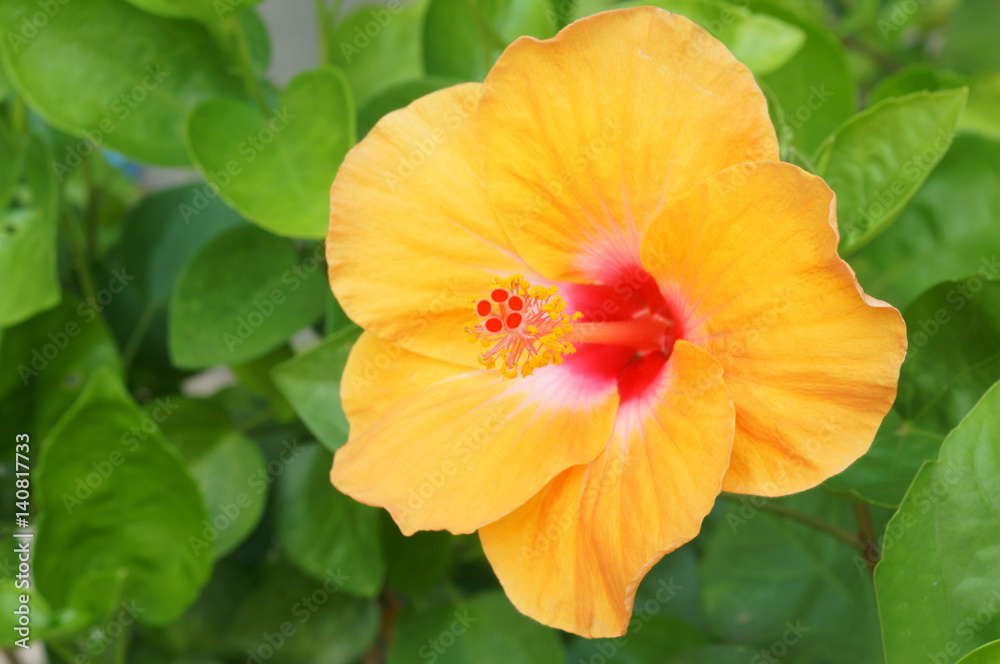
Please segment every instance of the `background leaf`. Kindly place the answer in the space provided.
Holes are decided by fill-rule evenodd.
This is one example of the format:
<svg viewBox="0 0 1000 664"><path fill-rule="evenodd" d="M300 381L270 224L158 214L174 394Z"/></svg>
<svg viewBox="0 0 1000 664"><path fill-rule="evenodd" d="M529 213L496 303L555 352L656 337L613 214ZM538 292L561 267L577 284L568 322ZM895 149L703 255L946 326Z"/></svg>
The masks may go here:
<svg viewBox="0 0 1000 664"><path fill-rule="evenodd" d="M215 99L196 108L187 119L186 136L191 158L222 198L252 221L277 234L298 237L324 237L328 225L329 187L345 154L354 141L355 126L354 107L343 74L332 68L320 68L297 76L280 95L269 117L234 99Z"/></svg>
<svg viewBox="0 0 1000 664"><path fill-rule="evenodd" d="M841 234L840 253L848 255L886 229L895 219L949 148L967 96L966 90L946 90L934 93L919 92L900 98L886 100L853 117L835 132L819 149L814 159L818 175L824 178L837 195L838 222Z"/></svg>
<svg viewBox="0 0 1000 664"><path fill-rule="evenodd" d="M271 235L254 227L242 226L219 235L205 245L189 262L179 277L170 302L170 349L174 363L181 367L198 368L216 364L244 362L260 356L279 345L292 334L315 321L322 311L326 280L316 256L300 257L290 241Z"/></svg>
<svg viewBox="0 0 1000 664"><path fill-rule="evenodd" d="M887 530L883 561L876 567L875 577L887 664L908 663L928 658L950 664L977 646L1000 638L1000 591L996 583L996 570L1000 568L1000 449L1000 385L993 386L943 444L939 458L923 466Z"/></svg>
<svg viewBox="0 0 1000 664"><path fill-rule="evenodd" d="M186 113L203 101L218 96L241 96L241 85L229 72L225 56L204 28L192 23L154 17L120 0L94 0L60 3L57 11L39 30L30 19L40 8L34 0L9 0L0 7L0 31L20 38L2 40L4 64L17 90L52 124L75 135L149 163L180 166L189 162L182 138ZM77 145L54 157L65 166L81 156L85 149Z"/></svg>
<svg viewBox="0 0 1000 664"><path fill-rule="evenodd" d="M37 588L57 607L68 606L71 596L88 574L121 575L123 587L122 601L135 601L139 620L149 624L163 624L176 618L196 598L211 569L211 558L194 555L187 540L196 534L206 514L198 489L176 453L166 446L153 418L147 416L132 402L115 376L105 369L95 374L76 403L69 409L48 437L38 471L36 501L45 516L38 525L34 571ZM77 589L77 608L91 609L107 599L109 589L96 584L87 588L83 598Z"/></svg>

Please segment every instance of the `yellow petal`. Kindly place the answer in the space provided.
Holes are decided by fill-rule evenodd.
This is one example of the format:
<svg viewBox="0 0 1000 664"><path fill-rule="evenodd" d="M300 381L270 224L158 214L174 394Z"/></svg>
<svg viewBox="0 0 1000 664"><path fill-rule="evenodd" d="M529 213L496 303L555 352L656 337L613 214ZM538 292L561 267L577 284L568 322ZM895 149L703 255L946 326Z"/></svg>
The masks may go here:
<svg viewBox="0 0 1000 664"><path fill-rule="evenodd" d="M521 37L505 51L486 79L475 127L491 199L520 256L550 279L584 282L608 281L606 275L637 264L641 236L667 200L715 172L744 161L778 158L777 142L763 96L749 71L720 43L690 20L650 6L602 13L571 24L550 41Z"/></svg>
<svg viewBox="0 0 1000 664"><path fill-rule="evenodd" d="M346 157L331 190L331 221L326 245L331 287L348 316L365 329L415 352L476 367L478 348L468 343L462 330L471 317L467 304L469 297L481 297L491 289L491 277L522 273L534 284L540 281L513 251L507 237L489 208L474 148L473 123L481 86L469 83L435 92L382 119Z"/></svg>
<svg viewBox="0 0 1000 664"><path fill-rule="evenodd" d="M802 491L843 470L866 451L895 396L899 369L906 349L905 328L899 312L884 303L864 295L849 266L838 255L834 195L822 180L788 164L764 162L737 166L717 174L668 206L644 238L642 260L680 316L682 337L708 350L724 365L726 382L736 407L736 430L732 459L724 490L771 496Z"/></svg>
<svg viewBox="0 0 1000 664"><path fill-rule="evenodd" d="M591 463L567 469L517 511L479 530L484 550L510 599L521 612L543 623L590 638L616 636L626 631L636 590L643 576L661 557L694 537L718 494L732 445L734 409L722 379L722 367L707 352L680 340L644 398L622 402L607 449Z"/></svg>
<svg viewBox="0 0 1000 664"><path fill-rule="evenodd" d="M469 533L520 506L564 468L592 460L606 443L619 399L615 380L595 380L575 371L571 355L563 365L548 367L526 380L502 381L497 371L477 369L417 355L365 332L354 347L345 368L341 389L344 409L351 426L348 443L337 451L331 477L336 488L362 502L386 508L406 535L419 530L446 529L454 533Z"/></svg>

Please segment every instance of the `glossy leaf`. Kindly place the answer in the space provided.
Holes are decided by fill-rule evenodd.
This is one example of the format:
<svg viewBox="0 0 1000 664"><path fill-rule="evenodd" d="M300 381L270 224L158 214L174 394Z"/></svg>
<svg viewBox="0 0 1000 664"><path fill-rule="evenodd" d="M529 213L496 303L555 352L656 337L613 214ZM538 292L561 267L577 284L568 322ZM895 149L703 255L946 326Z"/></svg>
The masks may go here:
<svg viewBox="0 0 1000 664"><path fill-rule="evenodd" d="M1000 215L1000 142L979 137L959 135L940 163L897 220L888 230L851 256L851 264L866 292L903 308L923 291L944 280L964 278L975 271L993 279L1000 275L1000 234L996 230Z"/></svg>
<svg viewBox="0 0 1000 664"><path fill-rule="evenodd" d="M357 502L341 493L331 485L329 474L333 464L332 454L321 446L314 444L302 450L300 455L285 469L279 481L275 517L278 540L289 557L297 566L317 579L321 579L332 570L343 574L343 590L358 596L375 596L380 591L385 572L380 536L379 514L377 509Z"/></svg>
<svg viewBox="0 0 1000 664"><path fill-rule="evenodd" d="M348 424L340 403L341 376L352 346L358 335L357 329L352 326L326 338L318 345L273 369L273 376L276 384L307 426L330 451L335 451L347 441Z"/></svg>
<svg viewBox="0 0 1000 664"><path fill-rule="evenodd" d="M217 364L242 363L263 355L284 342L292 334L314 322L322 312L327 285L320 260L310 254L300 258L291 241L271 235L252 226L239 226L219 235L203 246L187 264L179 277L170 301L169 344L174 363L179 367L199 368Z"/></svg>
<svg viewBox="0 0 1000 664"><path fill-rule="evenodd" d="M355 126L354 109L344 76L332 68L321 68L298 75L282 93L268 117L244 103L231 99L216 99L201 105L190 114L186 129L186 138L191 157L207 180L214 184L220 196L253 222L277 234L298 237L324 237L328 224L329 189L342 159L354 141Z"/></svg>
<svg viewBox="0 0 1000 664"><path fill-rule="evenodd" d="M250 534L261 518L267 499L267 486L254 482L254 478L265 474L265 460L254 442L246 438L235 429L225 412L210 402L173 395L160 397L146 405L146 411L153 420L162 419L160 426L167 441L178 449L200 489L207 513L198 536L187 541L197 556L208 555L217 559L230 552Z"/></svg>
<svg viewBox="0 0 1000 664"><path fill-rule="evenodd" d="M387 664L407 664L414 661L434 660L439 664L548 664L563 661L565 656L556 633L519 614L501 592L495 591L447 604L443 604L424 611L406 610L399 617L393 646Z"/></svg>
<svg viewBox="0 0 1000 664"><path fill-rule="evenodd" d="M938 459L925 465L916 477L896 515L888 525L883 559L876 569L875 577L887 664L901 664L928 660L950 664L977 646L1000 639L1000 450L1000 384L993 386L943 443Z"/></svg>
<svg viewBox="0 0 1000 664"><path fill-rule="evenodd" d="M880 652L874 597L864 562L857 551L834 538L794 522L773 516L756 507L752 498L746 497L742 505L729 505L723 520L705 542L705 556L701 564L704 607L712 629L728 641L764 649L771 658L791 661L835 661L839 663L866 664L875 660ZM850 506L818 490L781 501L782 505L818 515L845 528L855 528Z"/></svg>
<svg viewBox="0 0 1000 664"><path fill-rule="evenodd" d="M125 220L121 241L121 257L125 269L135 274L135 284L143 291L145 299L157 306L165 304L183 267L201 246L221 233L240 225L245 225L240 216L221 201L209 185L199 183L173 188L150 195L129 212Z"/></svg>
<svg viewBox="0 0 1000 664"><path fill-rule="evenodd" d="M44 22L35 15L41 9L35 0L10 0L0 5L0 31L17 37L2 40L4 64L14 84L32 108L57 127L147 163L179 166L189 163L182 138L185 116L199 103L218 96L242 96L242 85L229 71L226 57L205 29L195 23L166 19L148 14L120 0L95 0L61 3L52 18L43 12ZM54 157L64 166L82 153L79 144Z"/></svg>
<svg viewBox="0 0 1000 664"><path fill-rule="evenodd" d="M506 46L519 36L526 35L542 39L552 37L556 32L549 0L431 0L425 18L423 36L423 54L427 74L452 77L472 81L481 81Z"/></svg>
<svg viewBox="0 0 1000 664"><path fill-rule="evenodd" d="M50 154L40 139L34 136L28 144L23 168L26 183L31 192L31 205L0 210L0 274L4 275L4 286L0 291L0 327L16 324L41 311L50 309L59 303L61 296L57 262L58 186L50 166Z"/></svg>
<svg viewBox="0 0 1000 664"><path fill-rule="evenodd" d="M773 16L799 28L805 32L805 42L793 58L774 71L762 76L762 81L766 83L780 101L793 134L789 144L809 155L855 111L856 85L848 68L843 47L827 29L773 2L764 0L747 5L751 10Z"/></svg>
<svg viewBox="0 0 1000 664"><path fill-rule="evenodd" d="M391 0L384 6L360 7L329 28L327 60L342 70L346 76L358 107L362 107L377 94L404 81L422 78L425 74L423 63L421 29L429 0L414 0L407 2Z"/></svg>
<svg viewBox="0 0 1000 664"><path fill-rule="evenodd" d="M232 15L232 13L257 3L261 0L127 0L132 4L150 13L170 18L193 18L210 23L218 23Z"/></svg>
<svg viewBox="0 0 1000 664"><path fill-rule="evenodd" d="M357 660L368 650L378 631L379 623L378 609L374 601L349 598L343 587L344 574L333 569L320 580L311 578L284 564L266 568L252 591L234 616L228 637L241 660L279 661L283 664L348 664ZM280 652L280 659L270 659Z"/></svg>
<svg viewBox="0 0 1000 664"><path fill-rule="evenodd" d="M957 664L996 664L1000 659L1000 641L995 641L971 652L960 660Z"/></svg>
<svg viewBox="0 0 1000 664"><path fill-rule="evenodd" d="M837 195L838 222L841 235L840 252L846 256L867 243L893 222L949 148L968 93L961 89L931 93L921 92L899 98L888 99L853 117L835 132L819 149L814 158L818 175L824 178Z"/></svg>
<svg viewBox="0 0 1000 664"><path fill-rule="evenodd" d="M148 624L162 624L174 620L195 598L209 576L211 559L193 554L187 538L196 535L206 515L198 489L176 452L167 446L155 422L133 402L113 373L103 369L88 382L86 389L49 434L36 475L36 502L43 517L38 521L34 574L38 589L57 607L64 607L86 575L123 574L123 601L134 601L142 610L137 619ZM75 598L91 606L99 605L108 592L107 586L91 585L86 598Z"/></svg>
<svg viewBox="0 0 1000 664"><path fill-rule="evenodd" d="M3 331L0 343L0 429L12 439L14 434L27 430L40 440L77 399L90 378L98 369L105 368L120 376L122 372L122 363L114 339L99 314L97 302L81 302L71 296L64 296L62 303L53 309Z"/></svg>

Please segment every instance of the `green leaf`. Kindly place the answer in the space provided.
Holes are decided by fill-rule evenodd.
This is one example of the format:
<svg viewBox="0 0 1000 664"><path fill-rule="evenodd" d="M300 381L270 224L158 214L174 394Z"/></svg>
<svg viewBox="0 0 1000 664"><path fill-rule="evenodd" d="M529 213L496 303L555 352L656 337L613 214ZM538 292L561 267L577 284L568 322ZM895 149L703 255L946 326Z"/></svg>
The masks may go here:
<svg viewBox="0 0 1000 664"><path fill-rule="evenodd" d="M770 15L751 12L745 6L720 0L657 0L650 2L635 0L619 3L613 3L606 0L585 0L575 5L574 15L576 19L606 10L647 5L656 6L689 18L722 42L734 55L758 76L773 72L787 63L804 45L807 35L802 28Z"/></svg>
<svg viewBox="0 0 1000 664"><path fill-rule="evenodd" d="M42 515L38 522L34 576L38 589L57 607L64 608L83 576L124 573L123 601L133 601L142 609L138 619L150 625L172 622L196 598L211 569L211 558L194 554L187 539L198 534L205 512L199 491L178 455L166 445L154 420L143 413L110 370L101 370L90 380L77 402L63 415L46 440L37 471L35 501ZM97 604L108 590L95 584L89 587L91 603Z"/></svg>
<svg viewBox="0 0 1000 664"><path fill-rule="evenodd" d="M803 47L807 35L802 28L766 14L753 13L743 6L733 3L704 0L657 0L654 5L685 16L707 30L729 48L737 59L745 64L759 77L781 68Z"/></svg>
<svg viewBox="0 0 1000 664"><path fill-rule="evenodd" d="M571 641L568 656L570 662L613 661L625 664L643 664L682 654L688 650L709 644L709 639L696 628L672 616L656 613L648 614L637 607L629 623L627 634L618 638L596 639L590 640L577 637Z"/></svg>
<svg viewBox="0 0 1000 664"><path fill-rule="evenodd" d="M426 597L446 574L452 559L452 548L456 538L446 531L419 531L410 536L404 536L388 514L384 511L381 515L382 528L381 533L387 574L386 583L394 591L421 598Z"/></svg>
<svg viewBox="0 0 1000 664"><path fill-rule="evenodd" d="M215 185L221 197L255 223L277 234L298 237L324 237L328 226L329 189L342 159L354 142L355 126L354 109L346 81L340 71L325 67L299 74L281 94L271 115L267 118L259 111L237 100L222 98L209 101L195 109L187 119L186 138L191 158L208 181Z"/></svg>
<svg viewBox="0 0 1000 664"><path fill-rule="evenodd" d="M126 0L132 4L150 13L170 18L194 18L212 24L219 23L234 12L256 4L261 0Z"/></svg>
<svg viewBox="0 0 1000 664"><path fill-rule="evenodd" d="M25 151L21 141L14 135L4 122L0 121L0 152L4 157L0 162L0 211L6 210L14 187L18 183L21 173Z"/></svg>
<svg viewBox="0 0 1000 664"><path fill-rule="evenodd" d="M237 431L224 411L210 402L178 396L158 397L145 406L148 415L159 423L167 442L174 445L184 459L201 492L207 513L199 535L188 542L197 556L208 554L217 559L232 551L253 531L262 516L267 499L267 485L253 484L253 478L266 474L264 458L257 446Z"/></svg>
<svg viewBox="0 0 1000 664"><path fill-rule="evenodd" d="M551 664L564 661L565 654L555 631L549 629L519 614L501 591L484 593L449 604L438 605L422 611L409 607L402 612L398 620L394 642L387 664L408 664L415 661L432 660L440 664Z"/></svg>
<svg viewBox="0 0 1000 664"><path fill-rule="evenodd" d="M748 7L755 12L771 15L799 28L805 32L805 41L794 57L779 68L761 77L780 101L788 124L793 133L789 144L809 155L845 120L854 113L856 101L856 86L848 67L844 50L838 39L819 23L806 19L768 0L751 1Z"/></svg>
<svg viewBox="0 0 1000 664"><path fill-rule="evenodd" d="M754 657L761 657L759 653L743 646L725 645L712 645L691 650L680 656L667 660L667 664L745 664L749 662L754 662ZM759 659L760 663L767 660Z"/></svg>
<svg viewBox="0 0 1000 664"><path fill-rule="evenodd" d="M0 291L0 327L8 326L24 321L36 313L50 309L59 303L61 296L57 262L58 186L50 166L51 157L43 142L34 136L28 143L24 166L25 179L32 193L32 206L0 209L0 272L3 276L4 286Z"/></svg>
<svg viewBox="0 0 1000 664"><path fill-rule="evenodd" d="M869 664L877 659L880 651L874 597L864 560L859 552L827 534L759 510L754 501L763 499L746 497L743 505L728 505L724 519L708 537L701 566L704 608L713 631L728 641L763 649L772 659L786 661L835 661L839 664ZM844 528L855 529L851 506L820 490L781 500L779 504L819 516Z"/></svg>
<svg viewBox="0 0 1000 664"><path fill-rule="evenodd" d="M347 441L348 423L340 402L341 376L350 351L358 335L357 329L351 326L326 338L318 345L273 369L273 378L278 387L306 425L331 452L335 451Z"/></svg>
<svg viewBox="0 0 1000 664"><path fill-rule="evenodd" d="M968 79L958 73L925 63L918 63L907 66L895 73L880 80L868 95L868 107L874 106L882 100L894 97L900 97L922 91L933 92L958 88L968 85Z"/></svg>
<svg viewBox="0 0 1000 664"><path fill-rule="evenodd" d="M5 330L0 340L0 429L11 434L28 430L39 441L77 399L93 373L103 367L121 376L123 370L117 347L110 332L98 313L98 303L80 302L67 293L58 307Z"/></svg>
<svg viewBox="0 0 1000 664"><path fill-rule="evenodd" d="M0 30L8 36L2 40L4 64L19 94L52 125L143 162L166 165L184 165L189 162L183 141L184 120L189 111L203 101L222 95L242 96L242 85L229 71L226 57L206 30L197 24L152 16L120 0L58 3L56 13L49 17L34 0L10 0L0 5ZM66 155L56 154L60 165L81 153L79 148Z"/></svg>
<svg viewBox="0 0 1000 664"><path fill-rule="evenodd" d="M423 33L423 54L427 74L452 77L472 81L481 81L506 46L522 34L544 39L553 36L556 31L551 8L547 0L431 0L427 9Z"/></svg>
<svg viewBox="0 0 1000 664"><path fill-rule="evenodd" d="M1000 661L1000 641L995 641L971 652L960 660L957 664L995 664Z"/></svg>
<svg viewBox="0 0 1000 664"><path fill-rule="evenodd" d="M407 2L391 0L383 7L365 7L357 9L329 28L327 60L342 70L347 77L357 106L362 107L377 94L404 81L421 78L425 75L422 51L422 26L429 0L414 0Z"/></svg>
<svg viewBox="0 0 1000 664"><path fill-rule="evenodd" d="M977 270L987 278L1000 276L1000 266L995 262L1000 250L1000 235L997 231L997 221L1000 217L1000 142L977 137L959 135L952 147L894 224L885 232L852 256L851 262L865 291L900 308L904 307L923 291L944 280L961 278ZM946 242L947 250L942 250L942 242Z"/></svg>
<svg viewBox="0 0 1000 664"><path fill-rule="evenodd" d="M975 647L1000 638L1000 452L1000 384L994 385L942 444L939 459L927 463L918 474L886 531L883 560L874 571L887 664L908 664L923 660L951 664Z"/></svg>
<svg viewBox="0 0 1000 664"><path fill-rule="evenodd" d="M303 575L293 568L281 565L268 569L239 609L231 625L229 638L241 661L274 661L283 664L348 664L357 660L367 651L377 635L379 624L378 610L374 601L348 598L342 587L343 576L334 570L321 581ZM278 658L270 659L280 652Z"/></svg>
<svg viewBox="0 0 1000 664"><path fill-rule="evenodd" d="M125 220L120 246L123 264L136 275L135 285L143 291L146 300L155 306L164 305L183 267L204 244L223 232L245 224L238 214L219 200L213 189L208 184L192 184L157 192L145 198L129 212Z"/></svg>
<svg viewBox="0 0 1000 664"><path fill-rule="evenodd" d="M1000 73L990 73L974 78L970 83L970 94L967 106L959 125L960 130L976 133L994 139L1000 139Z"/></svg>
<svg viewBox="0 0 1000 664"><path fill-rule="evenodd" d="M960 282L944 282L925 293L904 312L908 333L909 351L901 369L897 401L879 431L869 452L841 474L827 481L826 486L837 491L849 492L866 501L893 507L899 504L910 484L924 462L935 458L945 437L962 419L990 386L1000 378L1000 282L973 278Z"/></svg>
<svg viewBox="0 0 1000 664"><path fill-rule="evenodd" d="M296 332L314 322L322 312L327 288L319 246L313 254L300 258L290 240L277 237L251 226L239 226L217 236L203 246L186 265L178 279L170 300L169 343L171 356L176 366L184 368L201 368L216 364L238 364L257 358L278 346Z"/></svg>
<svg viewBox="0 0 1000 664"><path fill-rule="evenodd" d="M1000 52L997 48L996 39L1000 31L1000 12L993 0L965 0L957 5L956 10L947 26L943 59L947 65L966 73L974 73L1000 70Z"/></svg>
<svg viewBox="0 0 1000 664"><path fill-rule="evenodd" d="M275 515L277 536L289 558L301 569L320 580L332 571L343 573L343 590L355 595L369 597L377 595L381 589L385 571L380 535L379 511L345 496L332 486L330 476L333 460L332 454L321 446L315 444L305 448L285 469L278 482Z"/></svg>
<svg viewBox="0 0 1000 664"><path fill-rule="evenodd" d="M841 234L840 254L849 254L873 239L893 222L951 145L957 123L967 98L967 90L961 89L933 93L919 92L899 98L888 99L854 116L836 131L819 149L813 160L817 167L817 174L824 178L837 195L838 220Z"/></svg>
<svg viewBox="0 0 1000 664"><path fill-rule="evenodd" d="M271 372L276 366L291 359L294 355L292 350L288 344L284 344L265 355L243 364L232 365L231 369L239 380L241 385L249 391L266 399L270 410L279 421L290 422L295 419L295 411L274 382Z"/></svg>
<svg viewBox="0 0 1000 664"><path fill-rule="evenodd" d="M406 106L420 97L461 82L461 80L443 77L430 77L417 80L405 82L384 91L370 100L358 113L358 138L364 138L382 117L391 112Z"/></svg>

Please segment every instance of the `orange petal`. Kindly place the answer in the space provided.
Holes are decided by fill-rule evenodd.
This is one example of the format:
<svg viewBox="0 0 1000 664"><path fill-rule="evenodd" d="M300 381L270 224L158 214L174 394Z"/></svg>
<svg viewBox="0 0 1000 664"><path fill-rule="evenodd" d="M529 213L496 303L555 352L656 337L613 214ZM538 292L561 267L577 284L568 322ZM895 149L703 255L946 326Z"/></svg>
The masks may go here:
<svg viewBox="0 0 1000 664"><path fill-rule="evenodd" d="M348 443L337 451L331 477L336 488L362 502L386 508L406 535L419 530L446 529L454 533L468 533L507 514L539 491L550 479L569 466L591 461L606 443L618 403L616 381L587 379L574 372L572 356L562 365L548 367L528 379L502 381L497 371L475 369L414 354L365 332L352 350L342 378L342 402L351 427Z"/></svg>
<svg viewBox="0 0 1000 664"><path fill-rule="evenodd" d="M538 271L555 281L600 282L637 262L642 235L667 200L730 165L751 160L778 159L777 142L763 96L751 73L718 41L688 19L650 6L602 13L574 22L549 41L522 36L505 51L485 80L485 91L478 109L476 132L492 202L519 253Z"/></svg>
<svg viewBox="0 0 1000 664"><path fill-rule="evenodd" d="M642 577L661 557L696 536L703 518L712 508L728 464L733 434L734 409L722 378L722 367L707 352L680 340L644 399L625 400L618 412L608 446L593 462L567 469L524 506L479 531L483 547L509 598L520 611L542 623L590 638L623 635L631 615L634 596Z"/></svg>
<svg viewBox="0 0 1000 664"><path fill-rule="evenodd" d="M467 307L469 297L480 297L492 287L491 277L521 273L536 285L540 281L515 254L487 201L474 146L473 121L481 89L480 84L464 84L429 94L401 110L388 115L346 156L331 190L331 221L326 245L331 287L348 316L363 327L412 351L476 367L478 348L468 344L462 329L473 316Z"/></svg>
<svg viewBox="0 0 1000 664"><path fill-rule="evenodd" d="M884 303L864 295L849 266L838 255L834 194L821 179L788 164L763 162L738 166L717 174L671 204L649 230L642 246L642 264L656 279L681 319L682 337L710 351L725 367L725 379L736 407L736 431L731 465L723 488L728 491L773 496L802 491L843 470L868 449L895 396L899 370L906 348L905 328L899 312Z"/></svg>

